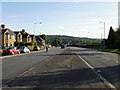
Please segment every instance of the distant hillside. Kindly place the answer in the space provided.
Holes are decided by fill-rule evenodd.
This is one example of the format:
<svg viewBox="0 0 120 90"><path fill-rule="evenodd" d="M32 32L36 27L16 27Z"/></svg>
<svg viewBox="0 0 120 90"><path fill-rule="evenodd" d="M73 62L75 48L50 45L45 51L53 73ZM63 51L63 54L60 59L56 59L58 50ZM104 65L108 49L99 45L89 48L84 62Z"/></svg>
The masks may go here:
<svg viewBox="0 0 120 90"><path fill-rule="evenodd" d="M93 43L101 43L101 39L92 39L85 37L76 37L64 35L47 35L47 36L50 40L54 40L56 38L61 38L63 43L66 44L79 44L84 43L88 44Z"/></svg>

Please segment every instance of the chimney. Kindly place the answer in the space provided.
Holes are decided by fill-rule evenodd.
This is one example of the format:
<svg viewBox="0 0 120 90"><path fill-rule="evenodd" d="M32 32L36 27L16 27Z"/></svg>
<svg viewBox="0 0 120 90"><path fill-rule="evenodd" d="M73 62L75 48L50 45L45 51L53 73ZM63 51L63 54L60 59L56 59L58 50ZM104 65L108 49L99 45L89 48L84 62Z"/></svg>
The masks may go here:
<svg viewBox="0 0 120 90"><path fill-rule="evenodd" d="M2 29L6 28L5 27L5 25L3 24L1 24Z"/></svg>
<svg viewBox="0 0 120 90"><path fill-rule="evenodd" d="M22 32L25 33L25 29L22 29Z"/></svg>

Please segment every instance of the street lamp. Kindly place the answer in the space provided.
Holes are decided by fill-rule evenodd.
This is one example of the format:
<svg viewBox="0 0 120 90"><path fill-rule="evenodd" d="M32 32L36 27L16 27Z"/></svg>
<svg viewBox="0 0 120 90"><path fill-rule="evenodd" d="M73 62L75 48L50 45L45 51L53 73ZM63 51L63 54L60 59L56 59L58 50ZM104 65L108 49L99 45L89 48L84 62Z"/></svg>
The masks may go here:
<svg viewBox="0 0 120 90"><path fill-rule="evenodd" d="M36 23L35 21L34 26L34 36L35 34L35 24L41 24L43 23L41 22Z"/></svg>
<svg viewBox="0 0 120 90"><path fill-rule="evenodd" d="M105 22L101 22L99 23L103 23L104 27L104 40L105 38Z"/></svg>
<svg viewBox="0 0 120 90"><path fill-rule="evenodd" d="M103 49L105 49L105 22L101 22L99 23L103 23L104 27L104 34L103 45Z"/></svg>

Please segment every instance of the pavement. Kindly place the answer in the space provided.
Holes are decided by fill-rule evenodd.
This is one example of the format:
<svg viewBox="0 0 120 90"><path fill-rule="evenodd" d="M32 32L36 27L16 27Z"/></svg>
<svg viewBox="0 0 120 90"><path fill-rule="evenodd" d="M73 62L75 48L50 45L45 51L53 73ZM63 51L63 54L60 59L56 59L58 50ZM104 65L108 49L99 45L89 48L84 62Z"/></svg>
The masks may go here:
<svg viewBox="0 0 120 90"><path fill-rule="evenodd" d="M14 89L14 90L22 88L59 88L96 88L100 89L98 88L108 89L109 87L105 85L105 84L95 72L84 62L83 61L77 54L70 49L69 48L65 50L61 50L60 48L56 49L55 49L52 51L45 54L46 53L37 53L28 55L26 56L31 58L34 60L39 60L43 57L42 56L46 57L42 60L42 62L36 65L33 66L35 67L30 68L24 72L18 75L12 80L5 85L7 86L4 86L3 90L8 90L12 88L12 90ZM25 57L22 57L21 60L25 59ZM28 63L30 62L25 62ZM54 51L54 54L53 52Z"/></svg>

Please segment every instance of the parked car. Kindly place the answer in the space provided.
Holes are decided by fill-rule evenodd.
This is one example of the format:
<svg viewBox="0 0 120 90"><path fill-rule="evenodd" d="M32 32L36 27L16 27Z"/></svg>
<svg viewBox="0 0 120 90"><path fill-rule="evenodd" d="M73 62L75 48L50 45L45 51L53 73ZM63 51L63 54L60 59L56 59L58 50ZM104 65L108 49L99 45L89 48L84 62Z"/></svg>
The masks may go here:
<svg viewBox="0 0 120 90"><path fill-rule="evenodd" d="M61 46L61 49L65 49L66 47L65 43L64 45L63 43Z"/></svg>
<svg viewBox="0 0 120 90"><path fill-rule="evenodd" d="M0 47L0 55L1 57L3 52L2 47Z"/></svg>
<svg viewBox="0 0 120 90"><path fill-rule="evenodd" d="M27 48L29 47L23 46L22 45L19 49L21 53L29 53L31 51Z"/></svg>
<svg viewBox="0 0 120 90"><path fill-rule="evenodd" d="M51 48L53 46L49 45L48 44L48 48Z"/></svg>
<svg viewBox="0 0 120 90"><path fill-rule="evenodd" d="M17 53L20 54L20 50L15 47L9 47L5 49L3 49L3 55L10 54L14 55L15 54Z"/></svg>
<svg viewBox="0 0 120 90"><path fill-rule="evenodd" d="M2 52L7 49L5 48L7 47L0 47L0 51L1 55L6 55Z"/></svg>
<svg viewBox="0 0 120 90"><path fill-rule="evenodd" d="M34 46L33 50L35 51L39 51L40 49L40 47L38 46Z"/></svg>

